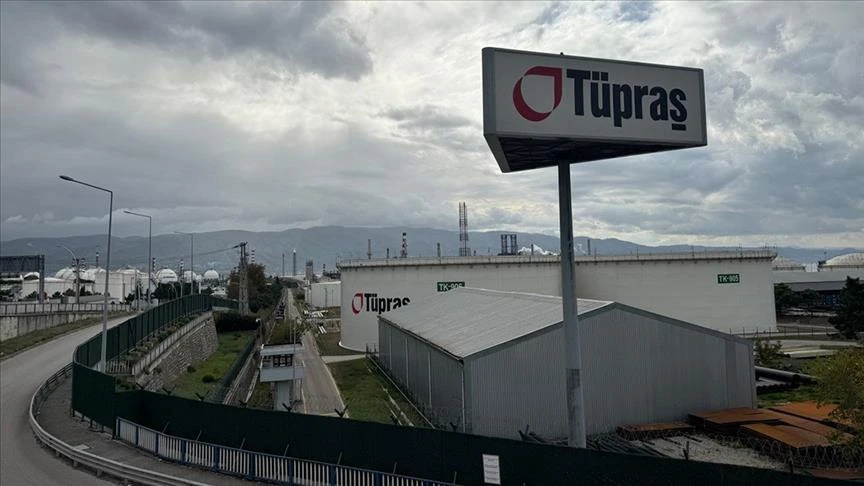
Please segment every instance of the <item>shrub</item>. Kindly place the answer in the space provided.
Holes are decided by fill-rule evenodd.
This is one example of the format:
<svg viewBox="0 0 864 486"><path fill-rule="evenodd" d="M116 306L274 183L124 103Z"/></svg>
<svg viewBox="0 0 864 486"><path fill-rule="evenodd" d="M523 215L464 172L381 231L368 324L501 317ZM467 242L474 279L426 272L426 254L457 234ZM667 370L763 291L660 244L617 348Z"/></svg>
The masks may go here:
<svg viewBox="0 0 864 486"><path fill-rule="evenodd" d="M197 370L196 369L194 366L190 365L188 367L187 365L186 371L189 373L193 373Z"/></svg>
<svg viewBox="0 0 864 486"><path fill-rule="evenodd" d="M208 375L204 375L201 380L204 383L212 383L216 381L216 379L213 375L207 374Z"/></svg>

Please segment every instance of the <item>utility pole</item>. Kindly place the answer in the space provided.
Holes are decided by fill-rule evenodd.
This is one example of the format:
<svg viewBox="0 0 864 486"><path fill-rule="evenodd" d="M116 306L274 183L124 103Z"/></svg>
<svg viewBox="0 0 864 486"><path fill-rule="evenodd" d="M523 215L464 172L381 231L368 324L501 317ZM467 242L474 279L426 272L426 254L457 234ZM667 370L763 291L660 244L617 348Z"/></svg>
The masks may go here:
<svg viewBox="0 0 864 486"><path fill-rule="evenodd" d="M281 276L284 277L285 275L285 254L283 251L282 256L282 269Z"/></svg>
<svg viewBox="0 0 864 486"><path fill-rule="evenodd" d="M239 286L238 290L239 310L242 316L250 314L248 298L248 280L247 265L246 242L243 242L238 245L240 248L240 261L238 270L239 274Z"/></svg>

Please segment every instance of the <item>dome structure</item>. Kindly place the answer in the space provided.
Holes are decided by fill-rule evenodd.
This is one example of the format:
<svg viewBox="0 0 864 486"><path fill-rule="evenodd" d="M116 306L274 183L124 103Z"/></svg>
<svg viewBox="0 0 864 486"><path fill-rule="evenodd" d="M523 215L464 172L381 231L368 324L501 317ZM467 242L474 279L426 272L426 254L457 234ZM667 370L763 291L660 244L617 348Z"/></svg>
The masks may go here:
<svg viewBox="0 0 864 486"><path fill-rule="evenodd" d="M66 280L74 280L76 276L74 268L67 267L63 268L56 272L54 278Z"/></svg>
<svg viewBox="0 0 864 486"><path fill-rule="evenodd" d="M212 270L207 270L203 275L203 279L206 281L218 281L219 279L219 274L217 271L210 269Z"/></svg>
<svg viewBox="0 0 864 486"><path fill-rule="evenodd" d="M805 266L802 264L788 258L779 256L773 260L772 265L773 270L778 271L805 271Z"/></svg>
<svg viewBox="0 0 864 486"><path fill-rule="evenodd" d="M96 268L89 269L81 273L80 278L82 280L95 281L97 276L105 273L104 269L98 267Z"/></svg>
<svg viewBox="0 0 864 486"><path fill-rule="evenodd" d="M183 272L183 281L185 282L189 282L193 277L196 282L200 282L202 279L201 275L194 273L189 270L187 270Z"/></svg>
<svg viewBox="0 0 864 486"><path fill-rule="evenodd" d="M172 270L167 268L163 268L156 272L155 277L156 282L161 283L172 283L178 281L178 277L176 273Z"/></svg>
<svg viewBox="0 0 864 486"><path fill-rule="evenodd" d="M29 273L25 273L22 277L23 280L28 280L39 279L41 275L37 272L27 272Z"/></svg>
<svg viewBox="0 0 864 486"><path fill-rule="evenodd" d="M826 261L822 266L830 268L864 268L864 252L859 252L855 253L851 253L837 256Z"/></svg>

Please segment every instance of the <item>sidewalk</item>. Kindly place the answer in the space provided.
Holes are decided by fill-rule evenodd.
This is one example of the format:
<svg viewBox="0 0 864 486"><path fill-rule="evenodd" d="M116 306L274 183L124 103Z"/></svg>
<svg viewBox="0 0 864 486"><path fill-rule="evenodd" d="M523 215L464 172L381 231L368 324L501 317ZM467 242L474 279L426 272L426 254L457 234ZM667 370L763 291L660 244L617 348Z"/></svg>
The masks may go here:
<svg viewBox="0 0 864 486"><path fill-rule="evenodd" d="M43 404L37 419L41 426L52 435L72 446L107 459L144 469L180 478L188 479L207 484L235 486L255 484L263 484L165 461L122 442L111 439L110 431L101 432L98 424L92 431L89 427L89 421L82 422L79 418L74 418L69 415L71 403L71 377L50 395Z"/></svg>

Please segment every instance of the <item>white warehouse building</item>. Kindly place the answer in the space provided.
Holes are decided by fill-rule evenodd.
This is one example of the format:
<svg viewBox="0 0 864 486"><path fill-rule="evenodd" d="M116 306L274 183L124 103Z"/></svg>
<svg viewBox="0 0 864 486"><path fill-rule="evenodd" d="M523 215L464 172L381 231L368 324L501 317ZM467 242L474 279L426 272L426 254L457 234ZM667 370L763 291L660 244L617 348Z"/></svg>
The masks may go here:
<svg viewBox="0 0 864 486"><path fill-rule="evenodd" d="M568 437L565 362L565 348L561 297L468 288L462 288L423 299L380 316L377 321L380 335L379 362L408 393L428 418L441 427L449 425L467 433L517 439L526 425L540 436L554 440ZM586 434L608 433L621 425L685 420L687 413L737 407L755 407L756 399L752 341L613 302L579 299L578 305Z"/></svg>
<svg viewBox="0 0 864 486"><path fill-rule="evenodd" d="M576 293L579 298L613 301L727 333L745 328L749 331L776 329L773 288L772 263L777 254L768 250L732 251L577 257L575 265ZM514 256L419 258L344 261L339 263L342 283L341 292L342 346L360 351L378 346L377 314L411 305L412 301L460 286L561 296L560 261L558 256L520 255Z"/></svg>

